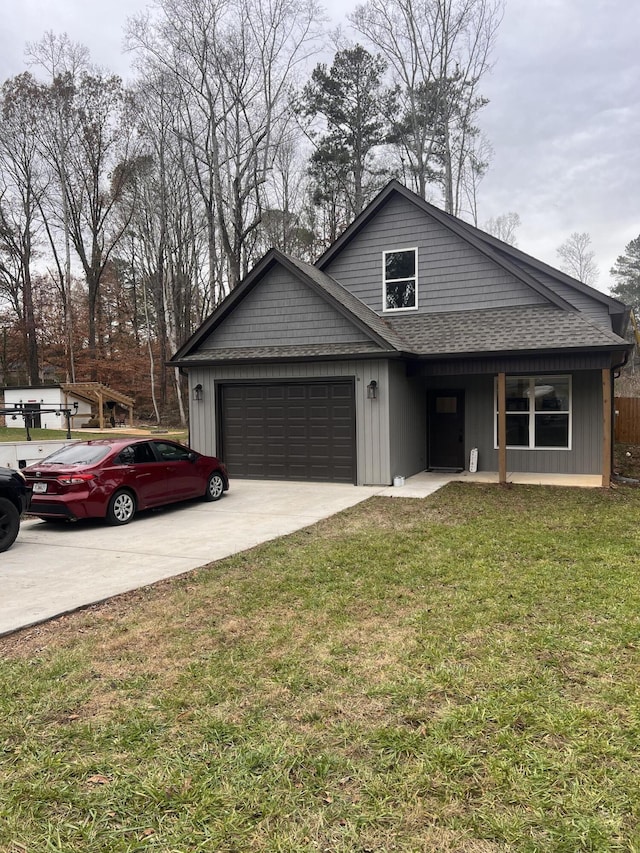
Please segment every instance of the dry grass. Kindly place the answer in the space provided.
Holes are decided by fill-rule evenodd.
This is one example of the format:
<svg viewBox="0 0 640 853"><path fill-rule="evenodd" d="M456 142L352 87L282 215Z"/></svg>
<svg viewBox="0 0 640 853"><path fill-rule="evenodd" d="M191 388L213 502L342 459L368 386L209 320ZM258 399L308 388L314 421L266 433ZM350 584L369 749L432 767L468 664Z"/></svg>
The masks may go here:
<svg viewBox="0 0 640 853"><path fill-rule="evenodd" d="M640 490L588 491L456 484L423 501L377 498L308 529L227 560L0 640L0 850L110 851L244 851L360 853L637 850L640 836L638 651L640 647L640 600L637 523Z"/></svg>

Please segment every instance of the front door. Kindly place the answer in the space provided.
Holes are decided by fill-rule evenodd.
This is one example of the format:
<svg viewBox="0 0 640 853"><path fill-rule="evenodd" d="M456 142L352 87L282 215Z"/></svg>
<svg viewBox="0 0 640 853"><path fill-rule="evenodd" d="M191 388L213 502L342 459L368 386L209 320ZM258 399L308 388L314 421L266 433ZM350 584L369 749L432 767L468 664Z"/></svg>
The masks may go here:
<svg viewBox="0 0 640 853"><path fill-rule="evenodd" d="M428 466L430 470L463 470L465 466L464 421L464 391L456 390L454 391L430 391L428 397Z"/></svg>

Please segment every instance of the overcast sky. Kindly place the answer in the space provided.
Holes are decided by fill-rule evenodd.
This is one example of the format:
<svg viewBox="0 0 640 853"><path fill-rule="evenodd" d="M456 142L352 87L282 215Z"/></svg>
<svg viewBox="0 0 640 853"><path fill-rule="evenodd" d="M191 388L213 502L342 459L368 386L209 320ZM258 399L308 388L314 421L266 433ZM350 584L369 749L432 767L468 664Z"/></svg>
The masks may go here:
<svg viewBox="0 0 640 853"><path fill-rule="evenodd" d="M640 13L636 0L506 0L505 15L498 34L492 74L485 81L482 93L491 99L481 123L495 151L491 168L480 189L480 222L512 210L519 214L522 224L518 232L519 248L555 266L558 262L555 250L573 231L590 233L600 271L599 288L609 289L609 269L628 242L640 234ZM129 77L129 58L122 50L123 31L127 17L145 8L148 0L23 0L18 7L13 0L0 0L0 80L25 71L24 48L27 41L38 41L47 30L67 34L90 49L92 62ZM331 0L337 16L356 5L353 1Z"/></svg>

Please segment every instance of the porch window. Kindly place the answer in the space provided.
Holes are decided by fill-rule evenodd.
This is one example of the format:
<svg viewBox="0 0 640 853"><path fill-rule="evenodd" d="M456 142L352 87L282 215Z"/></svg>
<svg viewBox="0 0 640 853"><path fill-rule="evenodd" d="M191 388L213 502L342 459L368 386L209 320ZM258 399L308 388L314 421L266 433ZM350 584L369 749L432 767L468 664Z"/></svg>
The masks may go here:
<svg viewBox="0 0 640 853"><path fill-rule="evenodd" d="M543 449L570 449L571 423L571 376L510 377L506 376L506 427L508 448ZM495 447L497 447L497 416L498 408L496 383L495 402Z"/></svg>
<svg viewBox="0 0 640 853"><path fill-rule="evenodd" d="M417 308L417 248L388 251L383 252L383 305L385 311L411 310Z"/></svg>

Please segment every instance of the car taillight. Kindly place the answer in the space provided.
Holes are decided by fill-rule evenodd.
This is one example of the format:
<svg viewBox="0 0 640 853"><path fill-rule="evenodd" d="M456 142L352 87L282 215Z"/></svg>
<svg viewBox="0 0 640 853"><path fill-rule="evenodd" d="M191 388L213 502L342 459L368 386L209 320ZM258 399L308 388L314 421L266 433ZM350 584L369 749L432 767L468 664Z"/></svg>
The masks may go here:
<svg viewBox="0 0 640 853"><path fill-rule="evenodd" d="M87 473L85 474L76 474L69 476L61 476L57 478L58 483L62 485L77 485L85 483L90 481L94 479L95 475Z"/></svg>

